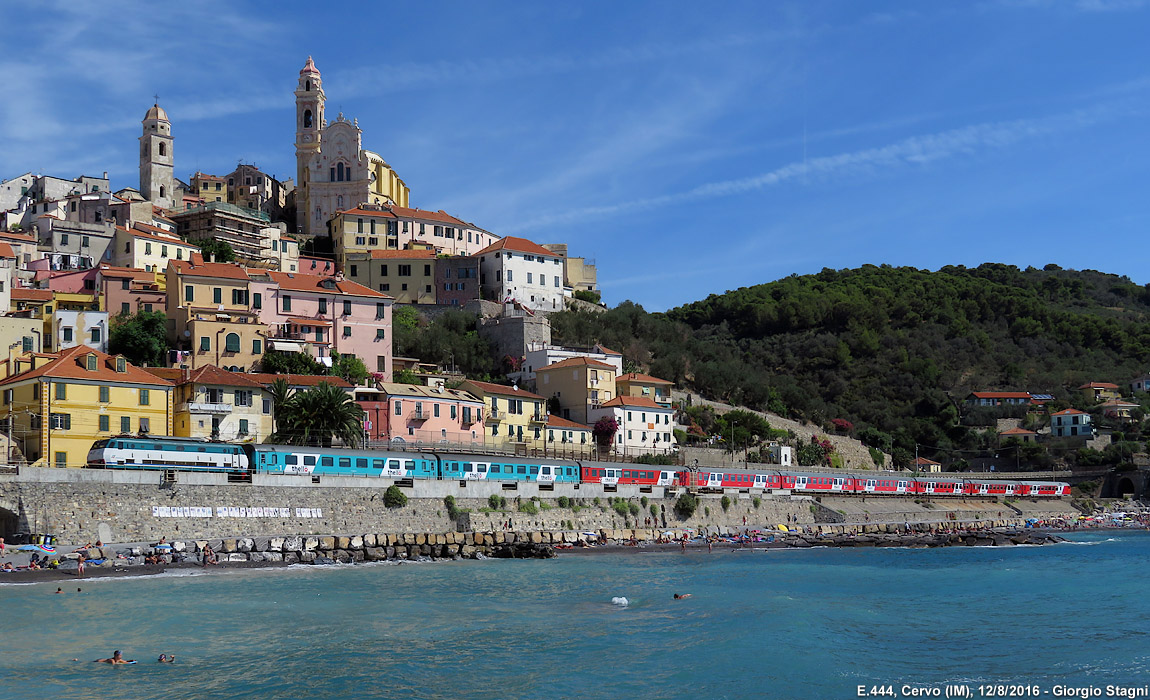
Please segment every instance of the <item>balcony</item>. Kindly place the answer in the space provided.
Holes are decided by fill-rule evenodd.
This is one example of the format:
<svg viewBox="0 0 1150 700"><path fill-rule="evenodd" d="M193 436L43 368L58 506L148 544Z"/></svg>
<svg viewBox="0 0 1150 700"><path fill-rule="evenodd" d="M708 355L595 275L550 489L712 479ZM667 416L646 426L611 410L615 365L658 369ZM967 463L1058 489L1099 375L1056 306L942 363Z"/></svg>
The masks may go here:
<svg viewBox="0 0 1150 700"><path fill-rule="evenodd" d="M225 403L195 402L187 402L181 405L180 410L195 414L227 414L232 412L232 405Z"/></svg>
<svg viewBox="0 0 1150 700"><path fill-rule="evenodd" d="M506 411L499 409L490 409L487 414L487 422L500 422L506 419Z"/></svg>
<svg viewBox="0 0 1150 700"><path fill-rule="evenodd" d="M422 410L418 409L409 417L409 420L416 421L423 421L427 420L430 416Z"/></svg>
<svg viewBox="0 0 1150 700"><path fill-rule="evenodd" d="M536 413L529 416L529 424L545 424L547 421L547 415L540 413Z"/></svg>

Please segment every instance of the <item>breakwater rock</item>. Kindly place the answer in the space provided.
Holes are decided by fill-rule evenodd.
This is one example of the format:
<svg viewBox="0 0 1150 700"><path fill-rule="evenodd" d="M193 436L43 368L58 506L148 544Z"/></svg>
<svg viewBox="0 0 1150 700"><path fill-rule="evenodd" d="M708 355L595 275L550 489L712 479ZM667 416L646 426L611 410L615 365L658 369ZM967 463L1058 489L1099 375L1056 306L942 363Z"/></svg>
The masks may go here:
<svg viewBox="0 0 1150 700"><path fill-rule="evenodd" d="M812 535L785 534L774 538L774 542L764 542L763 546L806 548L811 547L916 547L920 548L966 546L1007 546L1051 544L1066 541L1061 537L1054 534L1030 530L1006 529L1002 530L975 530L946 533L891 533Z"/></svg>

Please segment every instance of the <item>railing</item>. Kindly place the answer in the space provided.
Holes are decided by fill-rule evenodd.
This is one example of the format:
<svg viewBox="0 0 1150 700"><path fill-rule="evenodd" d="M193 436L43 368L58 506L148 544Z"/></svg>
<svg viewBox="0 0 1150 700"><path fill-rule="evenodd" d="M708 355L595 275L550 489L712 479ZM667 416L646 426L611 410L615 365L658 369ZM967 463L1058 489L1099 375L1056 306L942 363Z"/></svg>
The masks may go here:
<svg viewBox="0 0 1150 700"><path fill-rule="evenodd" d="M535 413L529 417L529 423L546 423L548 418L546 414Z"/></svg>
<svg viewBox="0 0 1150 700"><path fill-rule="evenodd" d="M506 412L501 409L490 409L487 415L487 419L489 422L494 421L502 421L506 419Z"/></svg>
<svg viewBox="0 0 1150 700"><path fill-rule="evenodd" d="M229 404L220 402L186 402L180 406L180 410L192 413L230 413L233 407Z"/></svg>

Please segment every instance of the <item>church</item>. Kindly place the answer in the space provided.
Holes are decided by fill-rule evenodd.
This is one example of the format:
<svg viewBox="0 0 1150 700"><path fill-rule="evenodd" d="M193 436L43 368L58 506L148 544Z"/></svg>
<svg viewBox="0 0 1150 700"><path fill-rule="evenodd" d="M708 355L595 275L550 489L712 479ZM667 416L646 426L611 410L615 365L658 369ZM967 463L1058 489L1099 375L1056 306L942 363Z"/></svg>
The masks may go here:
<svg viewBox="0 0 1150 700"><path fill-rule="evenodd" d="M320 73L310 56L300 72L296 91L296 135L297 183L295 192L296 222L299 233L312 236L328 234L328 223L338 211L354 208L363 203L409 207L410 190L380 155L363 149L358 120L350 121L341 114L330 125L325 118L325 97Z"/></svg>

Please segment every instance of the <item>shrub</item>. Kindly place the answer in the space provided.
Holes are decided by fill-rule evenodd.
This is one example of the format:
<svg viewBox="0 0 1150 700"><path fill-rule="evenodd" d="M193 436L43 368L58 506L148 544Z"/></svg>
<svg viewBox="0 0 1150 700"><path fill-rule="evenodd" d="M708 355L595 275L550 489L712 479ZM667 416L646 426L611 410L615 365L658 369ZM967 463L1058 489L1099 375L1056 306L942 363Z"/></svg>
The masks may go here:
<svg viewBox="0 0 1150 700"><path fill-rule="evenodd" d="M726 512L729 510L731 503L731 499L727 495L723 495L721 499L720 504L724 512Z"/></svg>
<svg viewBox="0 0 1150 700"><path fill-rule="evenodd" d="M710 517L711 513L710 508L708 507L704 507L704 513L705 517Z"/></svg>
<svg viewBox="0 0 1150 700"><path fill-rule="evenodd" d="M640 500L641 505L643 508L647 508L649 501L649 500L646 496L642 496Z"/></svg>
<svg viewBox="0 0 1150 700"><path fill-rule="evenodd" d="M754 507L754 508L758 509L761 505L761 498L757 497L756 497L752 500Z"/></svg>
<svg viewBox="0 0 1150 700"><path fill-rule="evenodd" d="M557 500L558 506L561 508L568 508L570 505L570 500L565 496L560 496Z"/></svg>
<svg viewBox="0 0 1150 700"><path fill-rule="evenodd" d="M449 495L444 498L444 503L447 510L448 516L451 520L456 520L460 512L456 506L455 500L453 496Z"/></svg>
<svg viewBox="0 0 1150 700"><path fill-rule="evenodd" d="M533 515L538 514L539 510L533 501L519 503L517 510L522 513Z"/></svg>
<svg viewBox="0 0 1150 700"><path fill-rule="evenodd" d="M634 463L652 465L674 465L678 462L673 455L664 454L652 455L646 454L641 455L634 459Z"/></svg>
<svg viewBox="0 0 1150 700"><path fill-rule="evenodd" d="M612 503L612 507L615 512L624 517L630 512L626 501L621 498L616 500Z"/></svg>
<svg viewBox="0 0 1150 700"><path fill-rule="evenodd" d="M640 512L641 512L641 508L639 504L633 502L627 505L632 516L637 518Z"/></svg>
<svg viewBox="0 0 1150 700"><path fill-rule="evenodd" d="M593 504L596 506L600 506L600 499L597 497L596 496L593 500Z"/></svg>
<svg viewBox="0 0 1150 700"><path fill-rule="evenodd" d="M652 504L650 507L650 511L653 518L657 519L659 512L659 506L656 504Z"/></svg>
<svg viewBox="0 0 1150 700"><path fill-rule="evenodd" d="M673 510L677 517L682 520L687 520L696 512L698 505L698 500L693 494L687 493L683 493L676 501Z"/></svg>
<svg viewBox="0 0 1150 700"><path fill-rule="evenodd" d="M408 498L397 485L390 485L385 492L383 500L385 506L389 508L399 508L407 506Z"/></svg>
<svg viewBox="0 0 1150 700"><path fill-rule="evenodd" d="M491 494L488 499L488 504L491 509L495 510L499 510L502 506L501 502L503 497L497 494Z"/></svg>
<svg viewBox="0 0 1150 700"><path fill-rule="evenodd" d="M881 450L875 447L867 447L871 458L876 468L880 468L883 467L885 460L885 456Z"/></svg>

